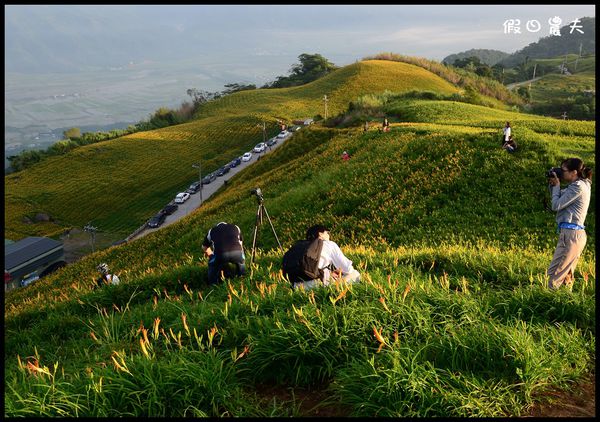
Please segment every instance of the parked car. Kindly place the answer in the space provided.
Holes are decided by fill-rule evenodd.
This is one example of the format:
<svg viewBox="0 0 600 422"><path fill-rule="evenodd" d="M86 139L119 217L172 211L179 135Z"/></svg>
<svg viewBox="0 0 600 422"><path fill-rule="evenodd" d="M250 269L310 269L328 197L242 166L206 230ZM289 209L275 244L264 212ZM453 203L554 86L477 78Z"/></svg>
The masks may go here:
<svg viewBox="0 0 600 422"><path fill-rule="evenodd" d="M160 212L154 216L148 221L147 226L151 228L156 228L163 224L166 218L166 214L162 212Z"/></svg>
<svg viewBox="0 0 600 422"><path fill-rule="evenodd" d="M230 168L233 168L241 164L241 157L236 157L238 158L234 158L229 164Z"/></svg>
<svg viewBox="0 0 600 422"><path fill-rule="evenodd" d="M276 137L272 137L274 138L269 139L266 144L268 145L266 146L272 146L278 142L276 141L278 141Z"/></svg>
<svg viewBox="0 0 600 422"><path fill-rule="evenodd" d="M252 157L252 153L250 152L246 152L248 153L243 154L242 159L242 161L246 162L250 161Z"/></svg>
<svg viewBox="0 0 600 422"><path fill-rule="evenodd" d="M187 193L194 194L198 192L200 190L201 186L201 182L199 181L192 183L186 191Z"/></svg>
<svg viewBox="0 0 600 422"><path fill-rule="evenodd" d="M286 130L284 130L280 132L277 136L277 138L282 139L286 137L291 133Z"/></svg>
<svg viewBox="0 0 600 422"><path fill-rule="evenodd" d="M261 142L254 147L253 152L258 153L259 153L263 152L266 148L266 144L263 142Z"/></svg>
<svg viewBox="0 0 600 422"><path fill-rule="evenodd" d="M172 214L178 209L178 205L174 204L167 204L160 212L166 215L170 215Z"/></svg>
<svg viewBox="0 0 600 422"><path fill-rule="evenodd" d="M229 166L224 166L220 168L216 171L216 175L219 177L222 176L230 171L230 170Z"/></svg>
<svg viewBox="0 0 600 422"><path fill-rule="evenodd" d="M207 175L202 179L202 184L204 185L209 184L216 179L216 175L215 173L211 173Z"/></svg>
<svg viewBox="0 0 600 422"><path fill-rule="evenodd" d="M190 198L190 194L186 192L181 192L183 193L178 193L176 197L175 198L175 203L183 203L189 199Z"/></svg>

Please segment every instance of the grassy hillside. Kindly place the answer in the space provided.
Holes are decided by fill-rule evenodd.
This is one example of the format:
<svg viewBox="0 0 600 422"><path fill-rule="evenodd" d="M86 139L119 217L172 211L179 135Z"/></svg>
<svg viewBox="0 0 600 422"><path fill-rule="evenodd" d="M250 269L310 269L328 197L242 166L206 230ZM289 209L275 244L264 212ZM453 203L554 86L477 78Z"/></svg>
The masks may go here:
<svg viewBox="0 0 600 422"><path fill-rule="evenodd" d="M546 76L539 80L532 83L531 90L532 100L538 103L546 103L552 101L568 100L568 98L578 94L585 90L595 90L595 70L583 72L568 76L556 74Z"/></svg>
<svg viewBox="0 0 600 422"><path fill-rule="evenodd" d="M566 387L595 369L595 193L587 220L588 244L578 267L574 291L548 292L543 275L556 243L554 214L543 209L548 194L544 172L567 155L581 156L594 167L595 123L544 119L459 103L421 100L390 105L395 112L390 132L312 128L301 131L270 155L231 178L227 186L192 214L177 223L128 244L98 252L26 288L8 293L5 304L5 416L287 416L308 414L300 399L308 396L322 411L345 416L520 416L547 390ZM361 284L333 286L309 292L292 292L279 272L282 255L266 221L257 240L261 250L247 276L211 290L206 287L206 262L200 244L205 232L219 220L239 223L249 249L257 204L249 190L262 187L265 203L284 248L302 236L308 226L320 221L332 227L332 239L340 244L362 275ZM97 262L105 261L121 275L122 285L95 291L90 290ZM498 133L509 117L522 150L512 156L499 148ZM277 391L291 391L293 399L283 401ZM352 153L349 162L339 158L344 149Z"/></svg>
<svg viewBox="0 0 600 422"><path fill-rule="evenodd" d="M330 98L327 111L333 115L345 109L350 101L365 93L377 93L386 90L401 92L416 89L425 89L443 94L459 92L457 88L434 74L414 65L375 60L358 63L343 68L319 80L301 87L240 92L225 97L206 106L196 121L155 131L138 133L111 141L79 148L71 154L51 158L28 170L5 177L5 237L18 239L28 235L52 235L63 232L64 227L76 226L81 227L91 220L102 231L115 233L118 239L132 232L197 177L197 171L191 167L192 163L202 160L204 173L212 171L234 157L242 154L263 138L257 125L265 120L271 134L277 131L276 120L311 117L324 112L322 97L326 94ZM40 211L54 217L55 223L26 224L23 217L32 219Z"/></svg>

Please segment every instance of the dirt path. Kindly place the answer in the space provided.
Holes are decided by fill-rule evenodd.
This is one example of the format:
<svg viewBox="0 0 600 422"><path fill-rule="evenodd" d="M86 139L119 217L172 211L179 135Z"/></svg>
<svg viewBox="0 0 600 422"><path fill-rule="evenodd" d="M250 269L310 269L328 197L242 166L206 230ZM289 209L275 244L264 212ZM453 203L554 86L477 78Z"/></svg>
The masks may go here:
<svg viewBox="0 0 600 422"><path fill-rule="evenodd" d="M542 395L546 402L534 405L525 416L528 417L596 417L595 398L595 376L593 373L591 376L577 383L573 388L573 392L563 391L551 391Z"/></svg>

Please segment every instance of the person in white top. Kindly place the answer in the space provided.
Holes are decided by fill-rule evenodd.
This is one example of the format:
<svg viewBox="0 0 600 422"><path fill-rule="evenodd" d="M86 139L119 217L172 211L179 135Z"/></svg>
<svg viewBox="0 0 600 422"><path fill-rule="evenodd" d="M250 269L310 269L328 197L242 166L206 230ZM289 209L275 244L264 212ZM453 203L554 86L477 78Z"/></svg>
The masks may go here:
<svg viewBox="0 0 600 422"><path fill-rule="evenodd" d="M115 274L109 274L109 266L105 263L103 263L97 266L98 271L101 275L96 281L96 286L95 284L94 289L101 287L105 285L118 285L120 281L119 277Z"/></svg>
<svg viewBox="0 0 600 422"><path fill-rule="evenodd" d="M360 281L360 274L357 270L353 268L352 261L345 256L338 245L334 242L330 240L330 234L329 229L322 225L316 225L308 229L307 234L307 239L313 239L319 237L323 242L318 268L323 270L323 276L322 285L328 285L334 281L341 280L352 283ZM312 280L294 284L294 288L303 287L306 289L316 287L322 282L319 280Z"/></svg>
<svg viewBox="0 0 600 422"><path fill-rule="evenodd" d="M509 141L511 136L511 127L509 122L507 121L505 126L503 129L503 136L504 134L503 144Z"/></svg>

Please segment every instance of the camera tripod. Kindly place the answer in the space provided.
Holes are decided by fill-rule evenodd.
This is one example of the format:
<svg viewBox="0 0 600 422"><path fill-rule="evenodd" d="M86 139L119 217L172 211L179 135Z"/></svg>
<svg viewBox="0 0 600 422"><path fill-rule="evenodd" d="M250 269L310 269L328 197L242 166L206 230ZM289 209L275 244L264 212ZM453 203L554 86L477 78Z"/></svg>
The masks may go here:
<svg viewBox="0 0 600 422"><path fill-rule="evenodd" d="M278 244L280 249L283 251L283 249L280 243L271 220L268 213L266 208L264 205L262 195L257 195L259 203L256 215L256 218L253 235L253 239L250 265L252 265L255 254L255 248L258 231L259 227L262 223L263 219L263 213L265 214L268 220L273 233Z"/></svg>

